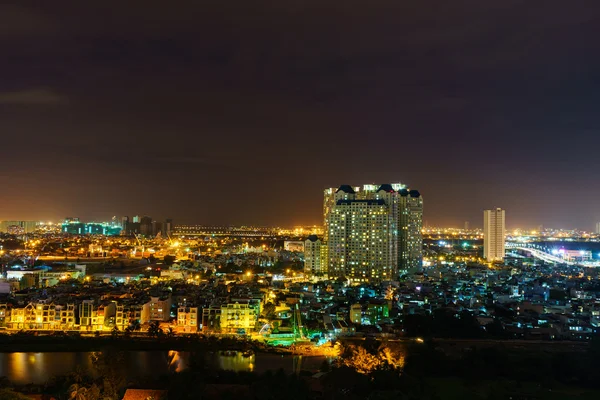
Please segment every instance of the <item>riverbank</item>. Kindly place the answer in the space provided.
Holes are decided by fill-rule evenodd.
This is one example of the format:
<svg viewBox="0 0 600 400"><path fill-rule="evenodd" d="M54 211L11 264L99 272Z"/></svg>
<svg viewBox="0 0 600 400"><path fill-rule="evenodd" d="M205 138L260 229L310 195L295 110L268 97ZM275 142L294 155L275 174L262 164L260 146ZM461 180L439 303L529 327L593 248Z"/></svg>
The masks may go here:
<svg viewBox="0 0 600 400"><path fill-rule="evenodd" d="M137 351L166 351L170 350L194 352L205 351L246 351L251 350L257 353L282 354L292 354L292 350L282 347L269 346L260 342L230 337L203 336L199 335L164 337L157 338L145 336L117 337L108 336L88 337L77 335L44 335L22 334L1 334L0 339L0 352L72 352L101 351L107 348L118 350Z"/></svg>

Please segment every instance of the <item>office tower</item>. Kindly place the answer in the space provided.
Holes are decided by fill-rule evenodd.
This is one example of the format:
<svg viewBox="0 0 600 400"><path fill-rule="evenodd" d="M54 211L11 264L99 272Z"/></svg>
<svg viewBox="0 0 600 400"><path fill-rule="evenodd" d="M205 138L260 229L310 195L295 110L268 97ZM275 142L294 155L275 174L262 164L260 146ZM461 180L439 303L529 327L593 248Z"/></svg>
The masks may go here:
<svg viewBox="0 0 600 400"><path fill-rule="evenodd" d="M469 221L465 221L464 224L464 230L467 231L469 230Z"/></svg>
<svg viewBox="0 0 600 400"><path fill-rule="evenodd" d="M170 237L173 229L173 221L171 218L167 218L169 219L166 219L164 224L163 225L163 236Z"/></svg>
<svg viewBox="0 0 600 400"><path fill-rule="evenodd" d="M162 236L163 227L163 223L158 221L152 221L151 226L152 224L152 236L156 236L158 235Z"/></svg>
<svg viewBox="0 0 600 400"><path fill-rule="evenodd" d="M141 216L137 215L133 217L132 222L135 223L140 223L141 221L140 217Z"/></svg>
<svg viewBox="0 0 600 400"><path fill-rule="evenodd" d="M489 261L503 261L505 254L505 210L498 208L491 210L484 210L484 258Z"/></svg>
<svg viewBox="0 0 600 400"><path fill-rule="evenodd" d="M121 225L122 233L123 235L128 234L129 234L129 218L128 216L124 216L122 217L121 218Z"/></svg>
<svg viewBox="0 0 600 400"><path fill-rule="evenodd" d="M140 234L148 237L152 235L152 218L148 216L145 216L141 218L140 223ZM134 223L135 221L135 216L134 218Z"/></svg>
<svg viewBox="0 0 600 400"><path fill-rule="evenodd" d="M597 223L596 224L596 234L600 234L600 222L599 222Z"/></svg>
<svg viewBox="0 0 600 400"><path fill-rule="evenodd" d="M322 266L324 265L324 261L321 256L322 256L323 252L322 248L325 247L319 238L315 235L310 235L305 242L304 251L304 270L305 274L310 275L319 275L323 274Z"/></svg>
<svg viewBox="0 0 600 400"><path fill-rule="evenodd" d="M414 267L420 267L422 263L422 218L423 202L419 191L406 189L403 184L387 184L377 185L367 184L361 188L343 185L336 190L325 190L324 213L324 220L327 224L327 273L332 277L346 277L355 282L363 282L395 279L399 271L404 271Z"/></svg>

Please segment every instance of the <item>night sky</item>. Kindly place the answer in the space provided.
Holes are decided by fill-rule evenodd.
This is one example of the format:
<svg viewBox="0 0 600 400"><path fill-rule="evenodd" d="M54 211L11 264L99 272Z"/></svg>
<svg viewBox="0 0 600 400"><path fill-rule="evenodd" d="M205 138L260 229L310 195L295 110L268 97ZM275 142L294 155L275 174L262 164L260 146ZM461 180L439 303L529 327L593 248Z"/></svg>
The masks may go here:
<svg viewBox="0 0 600 400"><path fill-rule="evenodd" d="M38 1L41 5L26 7L27 0L0 5L0 219L62 219L65 215L105 221L114 215L150 215L158 219L173 217L176 223L290 225L322 223L322 189L343 184L402 182L422 192L425 203L425 219L429 225L461 226L468 219L473 227L482 225L482 209L496 207L507 208L507 226L591 229L600 218L600 8L599 0L487 1L353 1L94 1Z"/></svg>

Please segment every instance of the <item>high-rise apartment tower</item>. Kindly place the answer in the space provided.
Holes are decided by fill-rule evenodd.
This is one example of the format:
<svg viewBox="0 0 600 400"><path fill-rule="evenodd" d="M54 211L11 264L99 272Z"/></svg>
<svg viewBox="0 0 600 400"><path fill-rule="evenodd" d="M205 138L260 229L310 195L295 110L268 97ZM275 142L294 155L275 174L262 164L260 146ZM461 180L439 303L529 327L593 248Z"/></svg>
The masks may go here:
<svg viewBox="0 0 600 400"><path fill-rule="evenodd" d="M327 256L323 270L331 277L346 277L355 283L396 279L399 271L422 266L422 218L423 202L420 193L415 190L408 190L403 184L388 184L376 185L368 184L361 188L343 185L336 189L332 188L325 191L324 204L324 215Z"/></svg>
<svg viewBox="0 0 600 400"><path fill-rule="evenodd" d="M496 209L484 211L484 258L489 261L502 261L505 256L505 210L497 207Z"/></svg>

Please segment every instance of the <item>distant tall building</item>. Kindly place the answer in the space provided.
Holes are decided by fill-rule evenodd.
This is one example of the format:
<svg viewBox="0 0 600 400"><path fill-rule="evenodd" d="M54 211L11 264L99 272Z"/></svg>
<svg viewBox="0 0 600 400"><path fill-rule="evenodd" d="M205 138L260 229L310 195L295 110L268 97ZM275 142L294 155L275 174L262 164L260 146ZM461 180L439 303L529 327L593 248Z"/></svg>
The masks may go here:
<svg viewBox="0 0 600 400"><path fill-rule="evenodd" d="M135 223L141 223L141 220L139 215L137 215L133 217L132 222Z"/></svg>
<svg viewBox="0 0 600 400"><path fill-rule="evenodd" d="M141 218L140 223L140 234L147 237L152 235L153 233L152 218L148 216L145 216ZM135 218L137 217L134 217L134 224L135 222Z"/></svg>
<svg viewBox="0 0 600 400"><path fill-rule="evenodd" d="M489 261L502 261L505 256L505 211L500 208L497 208L493 210L484 210L484 258Z"/></svg>
<svg viewBox="0 0 600 400"><path fill-rule="evenodd" d="M600 234L600 222L599 222L597 223L596 224L596 234Z"/></svg>
<svg viewBox="0 0 600 400"><path fill-rule="evenodd" d="M470 226L469 221L465 221L464 224L464 230L467 231L468 231Z"/></svg>
<svg viewBox="0 0 600 400"><path fill-rule="evenodd" d="M163 233L162 231L163 236L168 237L170 237L174 226L173 225L173 219L169 218L168 217L165 221L165 222L163 225Z"/></svg>
<svg viewBox="0 0 600 400"><path fill-rule="evenodd" d="M18 232L19 234L23 233L26 234L34 232L40 226L40 222L36 221L0 221L0 231L5 233L12 232Z"/></svg>
<svg viewBox="0 0 600 400"><path fill-rule="evenodd" d="M423 199L418 190L412 190L402 189L398 192L399 196L399 222L398 229L399 251L399 269L405 272L422 266L423 244L422 236L423 222Z"/></svg>
<svg viewBox="0 0 600 400"><path fill-rule="evenodd" d="M327 243L327 272L330 277L346 277L355 283L396 279L398 272L422 266L422 223L423 202L420 193L415 190L408 190L403 184L387 184L377 185L367 184L361 188L343 185L336 189L325 190L324 207L324 218Z"/></svg>
<svg viewBox="0 0 600 400"><path fill-rule="evenodd" d="M308 275L322 275L326 270L326 258L325 260L326 253L324 250L326 247L316 235L310 235L305 242L304 249L304 256L305 260L304 265L304 272Z"/></svg>
<svg viewBox="0 0 600 400"><path fill-rule="evenodd" d="M129 218L128 216L125 216L121 217L121 223L122 233L125 234L129 234Z"/></svg>

